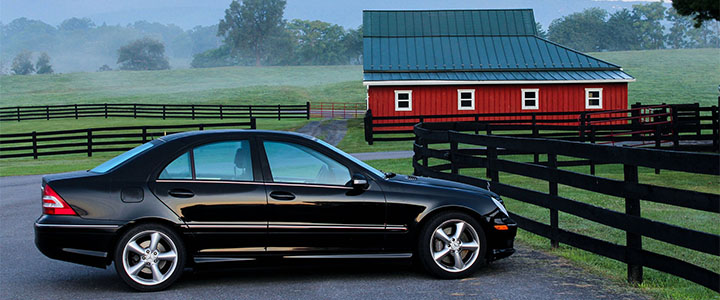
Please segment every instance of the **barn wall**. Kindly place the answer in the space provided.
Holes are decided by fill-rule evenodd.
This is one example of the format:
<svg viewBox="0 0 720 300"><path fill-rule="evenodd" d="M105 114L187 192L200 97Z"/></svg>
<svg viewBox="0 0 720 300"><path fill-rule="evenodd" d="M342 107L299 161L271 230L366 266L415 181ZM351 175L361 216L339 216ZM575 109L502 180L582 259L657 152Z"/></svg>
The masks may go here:
<svg viewBox="0 0 720 300"><path fill-rule="evenodd" d="M431 86L371 86L368 90L368 104L374 116L432 115L443 114L498 113L517 112L544 112L567 111L585 111L585 88L603 88L603 110L628 109L627 83L608 83L606 84L556 84L534 85L475 85ZM539 110L522 110L522 102L521 90L527 88L539 88ZM475 89L475 110L458 110L457 103L457 89ZM412 111L395 111L394 104L394 90L412 90Z"/></svg>

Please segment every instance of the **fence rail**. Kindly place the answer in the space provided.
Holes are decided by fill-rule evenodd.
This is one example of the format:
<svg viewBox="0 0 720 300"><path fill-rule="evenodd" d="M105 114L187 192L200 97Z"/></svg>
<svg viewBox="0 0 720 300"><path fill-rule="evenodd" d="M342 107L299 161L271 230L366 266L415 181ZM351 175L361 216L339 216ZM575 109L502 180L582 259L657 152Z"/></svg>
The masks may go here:
<svg viewBox="0 0 720 300"><path fill-rule="evenodd" d="M253 116L248 122L216 123L177 125L145 126L110 127L38 132L7 134L0 135L0 159L24 157L32 157L36 159L41 156L84 153L89 157L98 152L106 152L125 151L158 137L183 131L225 128L237 128L256 129L256 120Z"/></svg>
<svg viewBox="0 0 720 300"><path fill-rule="evenodd" d="M522 137L543 137L574 141L656 147L656 148L671 147L676 150L716 151L720 150L720 115L717 106L701 107L697 104L667 105L643 105L637 102L629 109L623 110L560 112L498 113L470 114L430 115L375 117L369 109L366 113L364 120L366 142L372 145L376 141L401 141L414 140L412 126L418 123L445 122L449 120L465 126L474 126L490 132L503 131L503 135Z"/></svg>
<svg viewBox="0 0 720 300"><path fill-rule="evenodd" d="M358 118L363 116L366 110L366 103L352 103L330 102L312 102L310 105L310 117L327 118Z"/></svg>
<svg viewBox="0 0 720 300"><path fill-rule="evenodd" d="M108 118L113 117L175 119L179 118L188 119L235 119L268 118L284 119L297 118L310 119L310 102L300 105L223 105L201 104L155 104L133 103L126 104L118 103L90 104L51 105L41 106L30 106L0 107L0 121L47 120L65 118L72 118L76 119L90 117L100 117Z"/></svg>
<svg viewBox="0 0 720 300"><path fill-rule="evenodd" d="M516 214L510 214L521 228L549 239L554 247L562 243L625 263L628 267L628 281L633 282L642 282L642 268L647 267L687 279L720 293L720 274L685 261L643 249L642 238L647 237L681 247L720 257L720 236L648 219L641 216L641 200L720 214L720 195L648 184L638 183L638 167L643 167L720 176L720 154L711 154L611 146L568 141L535 138L481 135L460 132L464 123L421 123L414 127L415 138L413 165L416 175L440 178L486 187L499 194L522 202L549 209L550 225ZM559 211L624 231L627 245L620 245L560 228L558 218ZM607 178L559 169L558 156L622 165L624 173L623 180ZM610 210L558 195L558 185L564 185L591 192L623 198L625 202L625 212ZM500 172L547 181L548 193L500 182ZM500 158L505 154L541 154L547 156L547 161L540 163L532 163ZM461 174L460 169L486 168L485 179ZM437 144L449 145L449 149L432 149ZM429 159L440 160L439 164L429 165ZM484 147L480 149L467 148L474 146Z"/></svg>

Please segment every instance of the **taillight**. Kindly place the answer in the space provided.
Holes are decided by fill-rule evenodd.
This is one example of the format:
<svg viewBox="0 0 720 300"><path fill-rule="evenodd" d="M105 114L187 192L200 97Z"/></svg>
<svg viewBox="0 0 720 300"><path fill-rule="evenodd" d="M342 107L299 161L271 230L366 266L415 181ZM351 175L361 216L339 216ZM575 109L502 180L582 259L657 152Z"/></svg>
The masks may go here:
<svg viewBox="0 0 720 300"><path fill-rule="evenodd" d="M76 215L75 211L48 185L45 185L43 190L42 199L43 213L49 215Z"/></svg>

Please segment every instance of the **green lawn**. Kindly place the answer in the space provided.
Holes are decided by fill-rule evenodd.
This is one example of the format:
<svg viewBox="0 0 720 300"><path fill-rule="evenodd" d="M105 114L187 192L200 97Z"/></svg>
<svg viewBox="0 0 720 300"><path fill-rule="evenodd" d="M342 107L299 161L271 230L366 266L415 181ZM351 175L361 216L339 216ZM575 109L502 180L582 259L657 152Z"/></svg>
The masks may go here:
<svg viewBox="0 0 720 300"><path fill-rule="evenodd" d="M361 83L362 66L294 66L290 67L231 67L200 69L185 69L161 71L124 71L23 76L0 76L0 106L90 103L115 103L124 102L153 103L172 103L253 104L286 104L324 101L343 102L363 102L365 98L365 90Z"/></svg>
<svg viewBox="0 0 720 300"><path fill-rule="evenodd" d="M524 231L520 229L517 239L523 243L568 258L589 271L610 278L617 284L626 285L626 265L594 254L563 245L557 249L550 249L549 240ZM706 288L680 278L650 269L645 268L644 281L640 286L641 290L662 299L719 299L720 295ZM717 214L703 212L666 205L642 201L641 205L643 217L704 232L720 234L720 225L717 221ZM663 171L657 176L652 169L640 168L639 178L642 183L653 184L720 194L720 177L716 176L690 174L679 172ZM561 212L559 216L560 228L620 244L625 244L625 232ZM693 263L716 272L720 272L720 257L685 249L648 238L643 238L643 248L649 250ZM608 196L560 185L559 195L575 200L618 211L624 211L624 199ZM549 210L511 199L505 199L508 210L544 223L549 224ZM547 182L501 172L500 177L501 182L545 192L549 189ZM406 174L412 174L411 159L379 160L367 162L372 166L387 171ZM596 176L619 179L623 176L622 166L616 165L597 165ZM466 169L459 172L464 175L484 177L485 169ZM590 173L586 166L566 169L584 173ZM518 160L528 161L528 156Z"/></svg>
<svg viewBox="0 0 720 300"><path fill-rule="evenodd" d="M718 105L718 86L720 82L720 49L687 49L630 51L589 53L593 56L622 66L627 73L636 78L636 81L629 84L629 103L641 102L650 104L669 103L700 103L705 106Z"/></svg>

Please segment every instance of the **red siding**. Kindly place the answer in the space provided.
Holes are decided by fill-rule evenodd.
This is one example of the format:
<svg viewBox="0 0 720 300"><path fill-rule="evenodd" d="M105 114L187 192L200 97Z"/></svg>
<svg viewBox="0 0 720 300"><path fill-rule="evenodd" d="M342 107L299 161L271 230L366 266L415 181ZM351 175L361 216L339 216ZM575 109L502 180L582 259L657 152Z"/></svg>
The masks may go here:
<svg viewBox="0 0 720 300"><path fill-rule="evenodd" d="M602 88L602 110L620 110L628 108L627 89L627 83L608 83L606 84L562 84L540 85L508 85L440 86L371 86L368 90L368 108L372 110L373 116L433 115L442 114L501 113L516 112L544 112L585 111L585 88ZM412 90L412 111L395 111L394 104L394 90ZM522 104L521 89L534 88L539 89L539 110L522 110ZM457 89L475 89L475 110L458 110L457 95Z"/></svg>

